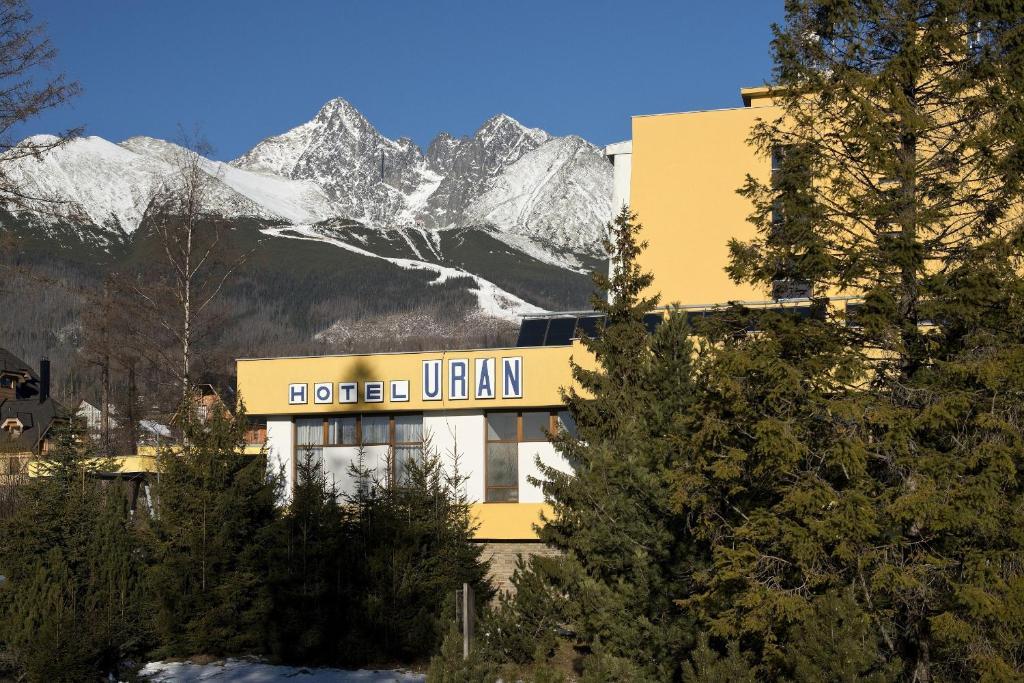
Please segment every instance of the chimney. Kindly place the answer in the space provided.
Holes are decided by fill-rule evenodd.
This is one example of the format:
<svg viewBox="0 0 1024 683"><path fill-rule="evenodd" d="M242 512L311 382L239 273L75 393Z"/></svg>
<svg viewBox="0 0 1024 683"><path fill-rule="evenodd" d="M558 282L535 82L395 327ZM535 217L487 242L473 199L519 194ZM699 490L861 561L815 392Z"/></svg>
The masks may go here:
<svg viewBox="0 0 1024 683"><path fill-rule="evenodd" d="M40 368L39 399L40 403L44 402L49 398L50 392L50 362L48 358L44 357L40 361Z"/></svg>

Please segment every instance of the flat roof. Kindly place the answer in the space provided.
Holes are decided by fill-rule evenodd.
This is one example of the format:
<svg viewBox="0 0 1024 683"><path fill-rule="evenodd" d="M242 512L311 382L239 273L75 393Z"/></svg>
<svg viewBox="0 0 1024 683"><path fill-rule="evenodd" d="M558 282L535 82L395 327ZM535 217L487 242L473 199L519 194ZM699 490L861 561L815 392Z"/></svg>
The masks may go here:
<svg viewBox="0 0 1024 683"><path fill-rule="evenodd" d="M541 347L500 346L502 347L488 347L445 349L406 351L374 352L346 353L303 355L262 357L235 358L236 362L251 361L261 361L295 359L340 358L413 355L434 354L440 354L495 351L513 351L525 348L560 348L555 346ZM566 346L562 344L561 349Z"/></svg>
<svg viewBox="0 0 1024 683"><path fill-rule="evenodd" d="M669 112L662 112L646 114L639 114L631 116L631 118L640 118L686 114L694 114L714 112L733 111L737 111L750 109L752 100L759 99L770 96L773 86L765 85L760 86L744 87L740 88L740 94L743 102L743 106L700 109Z"/></svg>

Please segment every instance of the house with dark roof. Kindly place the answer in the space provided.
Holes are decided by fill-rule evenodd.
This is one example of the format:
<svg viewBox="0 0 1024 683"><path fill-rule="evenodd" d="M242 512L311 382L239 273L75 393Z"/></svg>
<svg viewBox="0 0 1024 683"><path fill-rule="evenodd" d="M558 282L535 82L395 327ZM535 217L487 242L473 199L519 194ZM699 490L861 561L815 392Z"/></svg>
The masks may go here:
<svg viewBox="0 0 1024 683"><path fill-rule="evenodd" d="M64 408L50 396L50 368L48 359L41 360L38 373L24 361L5 349L0 348L0 484L7 478L23 474L28 461L33 457L44 455L50 448L54 427L68 422L68 416Z"/></svg>

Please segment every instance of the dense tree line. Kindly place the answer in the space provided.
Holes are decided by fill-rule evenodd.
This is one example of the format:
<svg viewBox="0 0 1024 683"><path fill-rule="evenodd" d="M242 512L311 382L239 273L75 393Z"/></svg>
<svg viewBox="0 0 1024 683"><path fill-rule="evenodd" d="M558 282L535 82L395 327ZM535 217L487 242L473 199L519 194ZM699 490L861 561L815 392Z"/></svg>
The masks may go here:
<svg viewBox="0 0 1024 683"><path fill-rule="evenodd" d="M764 680L1019 680L1024 674L1024 538L1020 533L1024 500L1024 325L1024 5L1018 2L790 0L773 44L777 65L773 96L783 115L758 122L750 142L775 162L771 178L751 177L739 191L753 203L754 239L730 243L732 278L773 288L811 287L811 311L807 316L729 306L700 322L674 310L654 335L645 335L641 317L653 306L650 275L637 268L641 229L627 210L612 225L610 249L619 270L603 283L613 302L594 301L609 316L603 333L586 344L599 360L599 370L573 369L583 393L569 391L565 399L578 424L579 438L557 437L561 452L577 466L575 478L547 469L542 484L556 511L541 537L564 554L523 564L513 582L519 587L486 618L475 659L464 665L447 647L433 668L440 680L488 680L500 675L550 680L573 674L587 680L759 681ZM860 306L845 309L835 294L859 295Z"/></svg>
<svg viewBox="0 0 1024 683"><path fill-rule="evenodd" d="M428 446L421 462L413 464L400 486L366 479L357 496L343 500L327 485L319 463L310 454L299 467L296 488L288 500L282 499L282 475L269 468L265 455L243 455L242 423L218 417L203 425L185 424L185 446L159 454L161 476L148 481L134 510L129 509L132 489L126 481L101 479L115 465L94 453L73 430L65 433L44 464L45 472L18 489L19 506L0 527L0 672L35 681L79 681L131 674L146 657L253 655L285 662L358 666L373 663L415 664L435 653L451 619L455 588L470 582L485 600L491 594L480 546L471 543L473 526L457 469Z"/></svg>

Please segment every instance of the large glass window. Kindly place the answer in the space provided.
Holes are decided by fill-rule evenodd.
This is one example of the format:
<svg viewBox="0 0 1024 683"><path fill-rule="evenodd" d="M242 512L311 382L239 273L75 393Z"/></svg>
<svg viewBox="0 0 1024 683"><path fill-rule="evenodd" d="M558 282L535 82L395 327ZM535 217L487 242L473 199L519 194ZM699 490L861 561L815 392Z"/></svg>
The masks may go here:
<svg viewBox="0 0 1024 683"><path fill-rule="evenodd" d="M485 502L518 502L518 478L519 443L547 442L562 428L575 437L576 426L567 410L543 410L490 412L486 414Z"/></svg>
<svg viewBox="0 0 1024 683"><path fill-rule="evenodd" d="M296 428L296 450L299 458L304 458L308 454L317 462L322 462L322 448L324 441L324 422L322 418L300 418L295 420Z"/></svg>
<svg viewBox="0 0 1024 683"><path fill-rule="evenodd" d="M423 454L423 423L421 415L399 415L394 418L395 429L394 448L394 460L395 480L399 483L406 481L408 473L408 465L412 462L421 462Z"/></svg>
<svg viewBox="0 0 1024 683"><path fill-rule="evenodd" d="M390 440L389 428L390 422L389 417L385 415L373 415L367 416L363 415L361 419L361 439L360 443L367 446L372 445L384 445L389 444Z"/></svg>
<svg viewBox="0 0 1024 683"><path fill-rule="evenodd" d="M390 446L393 453L393 469L391 473L398 482L407 477L408 463L423 459L423 420L421 414L386 415L387 414L333 416L324 418L295 418L297 459L312 451L314 458L322 462L323 447Z"/></svg>
<svg viewBox="0 0 1024 683"><path fill-rule="evenodd" d="M518 453L519 431L519 412L494 412L486 414L487 438L485 461L485 502L518 502Z"/></svg>
<svg viewBox="0 0 1024 683"><path fill-rule="evenodd" d="M357 426L357 416L344 416L342 417L332 417L327 419L328 434L327 441L328 445L351 446L358 445Z"/></svg>
<svg viewBox="0 0 1024 683"><path fill-rule="evenodd" d="M522 413L522 435L521 440L525 442L548 441L549 439L548 433L551 431L552 423L551 411L529 411Z"/></svg>

